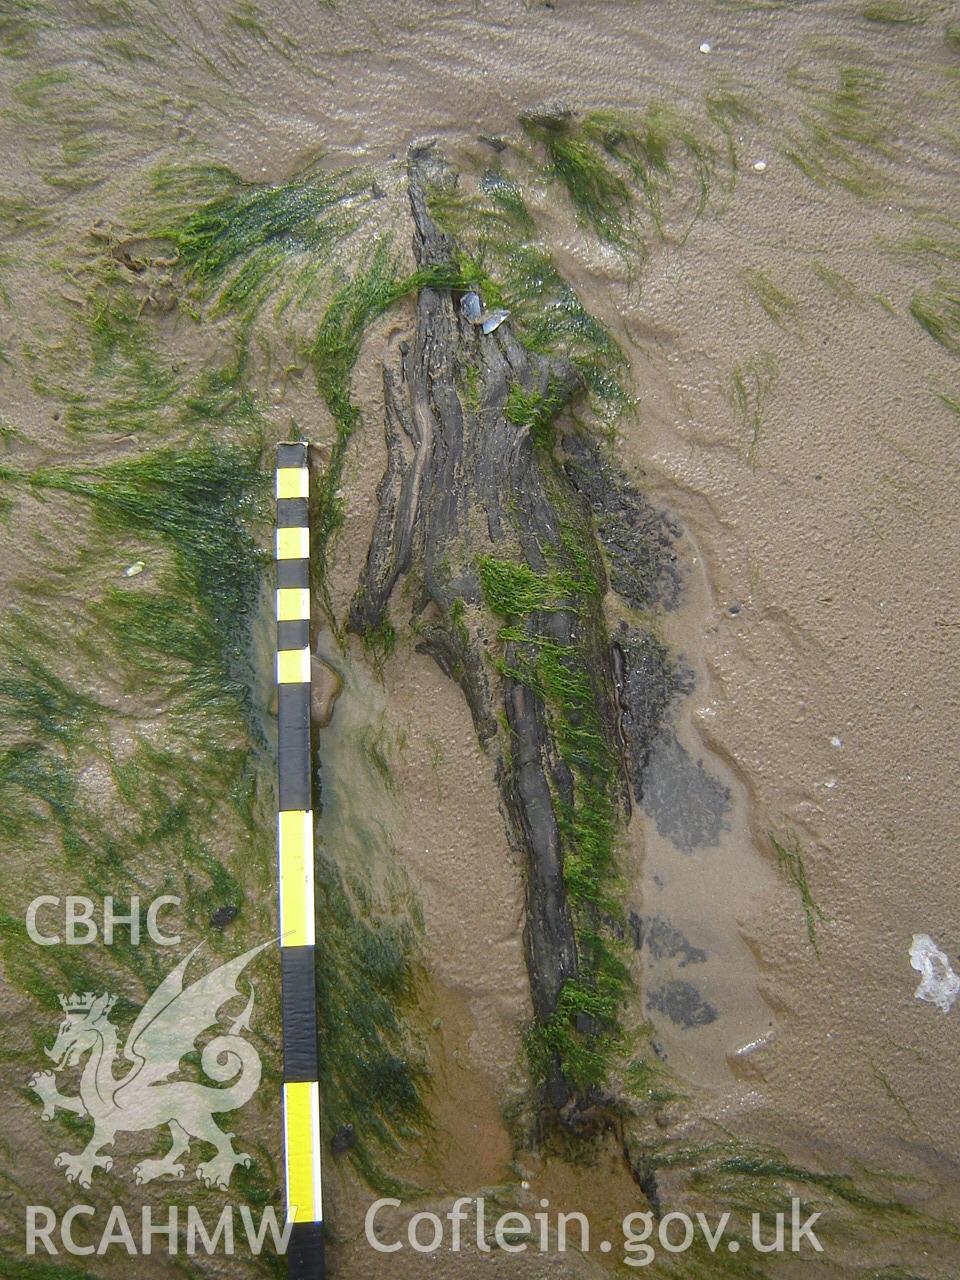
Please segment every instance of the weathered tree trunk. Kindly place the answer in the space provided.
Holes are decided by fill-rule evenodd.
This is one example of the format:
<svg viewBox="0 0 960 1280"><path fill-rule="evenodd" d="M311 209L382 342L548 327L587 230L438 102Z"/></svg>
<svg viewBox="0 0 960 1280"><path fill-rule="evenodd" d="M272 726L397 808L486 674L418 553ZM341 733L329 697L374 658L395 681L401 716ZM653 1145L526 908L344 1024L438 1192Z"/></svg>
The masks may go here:
<svg viewBox="0 0 960 1280"><path fill-rule="evenodd" d="M581 941L582 926L601 927L588 906L572 904L564 863L572 855L569 812L582 781L557 738L555 713L524 670L544 645L587 675L594 705L604 776L592 779L619 808L628 804L618 736L619 708L602 608L606 574L587 503L557 460L553 448L507 415L511 387L545 398L556 412L581 390L581 376L568 360L531 354L517 339L507 321L488 336L462 315L456 290L427 287L419 290L413 345L403 345L399 370L384 369L388 465L379 490L379 510L373 540L351 613L350 628L361 634L379 629L397 579L408 573L415 584L414 625L424 649L463 687L481 741L497 752L497 772L509 834L525 862L527 911L525 942L535 1016L542 1027L555 1015L565 983L593 981ZM497 664L499 626L485 602L481 572L485 556L525 566L543 582L593 584L594 589L560 591L562 598L508 619L515 625ZM431 185L456 182L430 147L413 150L408 168L417 265L453 270L454 246L435 224L427 207ZM556 1052L545 1072L545 1103L553 1108L587 1100ZM591 1016L573 1014L571 1031L588 1043L595 1030Z"/></svg>

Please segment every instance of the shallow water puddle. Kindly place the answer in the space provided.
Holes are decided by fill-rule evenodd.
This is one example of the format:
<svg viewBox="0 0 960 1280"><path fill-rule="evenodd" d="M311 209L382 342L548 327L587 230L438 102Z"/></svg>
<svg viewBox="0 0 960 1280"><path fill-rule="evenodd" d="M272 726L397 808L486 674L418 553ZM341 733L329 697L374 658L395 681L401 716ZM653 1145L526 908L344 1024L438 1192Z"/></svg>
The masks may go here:
<svg viewBox="0 0 960 1280"><path fill-rule="evenodd" d="M316 656L336 672L343 683L328 725L315 731L320 789L318 844L350 884L371 887L378 917L386 904L424 922L415 1009L410 1010L415 1039L425 1051L430 1077L423 1097L433 1125L425 1154L396 1153L398 1172L414 1185L462 1194L507 1180L514 1145L503 1118L502 1080L516 1055L516 1045L506 1045L504 1063L492 1064L489 1037L502 1038L500 1017L477 1004L477 993L497 986L502 964L483 943L485 907L475 903L458 929L467 952L459 961L439 935L438 914L448 921L468 891L461 873L434 841L437 813L450 829L470 804L467 787L445 793L439 772L423 767L424 737L440 752L440 740L431 738L431 728L445 735L446 718L438 714L437 697L424 690L412 695L420 723L407 697L381 683L356 648L341 652L329 632L322 632L315 647ZM429 661L415 660L459 707L459 693ZM470 941L486 956L486 968L469 951ZM506 907L498 894L493 910L501 914Z"/></svg>
<svg viewBox="0 0 960 1280"><path fill-rule="evenodd" d="M678 546L684 573L684 592L678 609L663 616L663 639L692 675L692 691L678 696L654 745L644 777L644 800L634 810L630 834L642 852L642 906L632 910L629 920L632 944L640 951L645 1011L655 1025L657 1042L669 1067L690 1083L724 1089L732 1084L728 1056L769 1037L773 1024L771 1011L759 993L757 963L740 933L740 920L777 885L772 865L759 854L751 839L749 790L732 768L706 744L702 730L711 713L709 678L699 643L710 611L710 591L703 562L688 532Z"/></svg>
<svg viewBox="0 0 960 1280"><path fill-rule="evenodd" d="M434 1156L440 1185L456 1195L509 1180L513 1141L503 1120L502 1103L472 1044L478 1026L466 993L435 981L431 997L432 1031L436 1039L431 1058L437 1083L427 1100L436 1126Z"/></svg>
<svg viewBox="0 0 960 1280"><path fill-rule="evenodd" d="M318 811L315 828L318 841L346 877L360 873L375 886L381 886L394 868L392 830L396 825L392 775L394 757L402 740L387 715L386 694L363 663L354 661L349 651L342 653L329 631L323 631L318 638L313 653L342 680L342 687L325 727L314 725L316 802Z"/></svg>

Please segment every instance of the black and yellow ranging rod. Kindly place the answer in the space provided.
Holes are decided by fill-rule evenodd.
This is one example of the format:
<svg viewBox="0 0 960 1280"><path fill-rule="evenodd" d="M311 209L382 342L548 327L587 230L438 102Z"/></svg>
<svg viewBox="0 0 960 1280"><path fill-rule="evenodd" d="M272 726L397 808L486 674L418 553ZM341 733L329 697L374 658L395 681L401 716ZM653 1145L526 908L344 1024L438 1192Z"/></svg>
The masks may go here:
<svg viewBox="0 0 960 1280"><path fill-rule="evenodd" d="M318 1053L316 1011L314 866L310 726L310 621L307 445L287 442L277 447L276 491L277 655L278 709L278 889L282 984L283 1118L287 1219L292 1225L287 1251L289 1280L322 1280L325 1274L322 1223Z"/></svg>

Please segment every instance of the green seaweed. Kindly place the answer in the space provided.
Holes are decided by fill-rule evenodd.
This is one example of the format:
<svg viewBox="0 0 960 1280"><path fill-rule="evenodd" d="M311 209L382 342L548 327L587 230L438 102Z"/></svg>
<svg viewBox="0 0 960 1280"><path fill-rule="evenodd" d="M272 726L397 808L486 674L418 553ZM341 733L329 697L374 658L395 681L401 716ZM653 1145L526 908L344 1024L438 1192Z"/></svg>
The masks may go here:
<svg viewBox="0 0 960 1280"><path fill-rule="evenodd" d="M65 300L50 330L20 341L16 360L54 412L37 414L44 454L59 460L28 475L4 472L5 488L30 508L46 504L25 579L14 583L17 609L0 638L0 838L7 851L28 849L24 883L12 888L0 927L4 973L44 1010L57 1011L57 993L72 990L124 990L127 1004L162 980L163 949L131 946L121 935L98 963L94 948L36 947L25 938L19 897L64 886L93 898L171 892L182 898L178 925L220 954L248 937L270 937L274 900L260 891L270 876L272 798L259 747L265 708L251 706L250 629L258 609L265 558L250 527L263 524L268 480L260 457L261 412L238 363L188 370L171 325L153 323L157 312L185 299L183 284L215 310L226 291L233 313L244 317L255 295L236 284L242 264L211 231L205 254L188 261L199 240L172 249L182 275L159 303L146 295L161 280L156 265L127 256L126 242L101 232L59 260L53 234L45 243L45 262ZM96 68L83 86L77 74L29 77L18 85L13 108L40 140L36 172L71 189L103 180L103 150L131 121L134 128L115 153L118 165L144 138L140 110L109 94L86 116L80 107L102 87ZM12 192L0 204L0 228L33 253L27 238L54 225L51 212ZM296 235L273 206L261 248L266 255L276 243L297 260ZM89 448L66 432L108 432L118 437L103 465L102 441ZM226 933L210 932L210 914L223 905L238 907L240 914ZM275 1043L262 1044L265 1077L277 1079ZM49 1027L30 1024L34 1066ZM265 1016L277 1024L276 993L266 988ZM140 575L125 576L122 568L138 558L147 563ZM135 435L164 436L146 452ZM276 292L289 288L293 275L280 271ZM320 244L302 251L303 259L322 255ZM303 213L303 235L309 239L311 214ZM248 245L257 241L250 213ZM220 252L221 277L210 266Z"/></svg>
<svg viewBox="0 0 960 1280"><path fill-rule="evenodd" d="M693 176L693 208L685 218L679 241L683 241L706 207L715 160L713 148L701 138L695 126L676 109L661 103L653 103L635 123L616 111L594 111L585 116L582 127L584 134L625 167L635 188L639 191L660 237L666 236L665 199L677 191L683 166L689 163ZM720 89L707 102L708 117L719 125L728 143L728 154L733 135L730 125L746 118L744 104L729 90Z"/></svg>
<svg viewBox="0 0 960 1280"><path fill-rule="evenodd" d="M419 283L418 276L400 277L398 258L388 237L377 240L361 261L353 276L343 281L330 300L308 354L315 372L319 391L336 422L339 430L352 433L360 419L359 411L350 398L350 380L366 330L374 320Z"/></svg>
<svg viewBox="0 0 960 1280"><path fill-rule="evenodd" d="M501 169L488 168L482 176L478 185L479 190L489 203L492 210L515 232L531 238L535 233L536 227L535 221L524 200L522 188L519 182Z"/></svg>
<svg viewBox="0 0 960 1280"><path fill-rule="evenodd" d="M237 313L250 318L282 285L289 299L308 289L316 277L318 259L327 260L338 243L358 226L369 183L352 171L329 173L317 162L288 182L279 184L247 183L226 166L160 167L152 176L152 196L156 211L147 225L150 234L175 244L187 279L194 283L202 298L214 298L214 314Z"/></svg>
<svg viewBox="0 0 960 1280"><path fill-rule="evenodd" d="M767 351L757 351L743 363L736 363L731 378L731 402L750 435L746 458L751 464L755 464L764 423L764 415L768 399L776 384L779 370L775 357Z"/></svg>
<svg viewBox="0 0 960 1280"><path fill-rule="evenodd" d="M766 270L759 268L744 268L739 274L745 294L759 305L764 312L778 327L785 328L798 324L800 311L798 302L781 287Z"/></svg>
<svg viewBox="0 0 960 1280"><path fill-rule="evenodd" d="M352 374L366 333L372 323L398 301L422 286L463 287L463 283L452 269L418 270L403 275L390 237L379 237L366 247L352 276L342 279L329 300L317 330L307 349L319 392L334 421L336 433L329 462L315 489L312 519L312 572L333 630L339 633L329 593L328 576L332 543L343 522L343 507L340 490L347 448L362 418L351 392Z"/></svg>
<svg viewBox="0 0 960 1280"><path fill-rule="evenodd" d="M815 275L830 291L843 301L851 302L857 300L859 293L857 285L847 276L819 260L814 260L812 266Z"/></svg>
<svg viewBox="0 0 960 1280"><path fill-rule="evenodd" d="M297 47L296 42L289 36L284 34L277 38L272 35L264 20L267 16L250 0L246 0L235 10L226 16L225 23L227 27L253 37L257 42L289 61L294 61L294 54Z"/></svg>
<svg viewBox="0 0 960 1280"><path fill-rule="evenodd" d="M91 693L80 690L58 672L58 648L49 631L23 607L17 615L7 621L0 632L0 837L8 848L36 837L47 838L48 823L61 833L67 854L84 854L88 849L89 824L79 819L77 764L82 755L106 749L108 727L116 713Z"/></svg>
<svg viewBox="0 0 960 1280"><path fill-rule="evenodd" d="M510 262L503 292L505 304L511 307L521 337L529 349L542 355L563 354L570 360L581 374L591 394L593 404L603 420L610 423L629 410L634 403L625 386L627 362L625 354L600 321L587 310L575 289L559 274L548 253L527 245L515 254Z"/></svg>
<svg viewBox="0 0 960 1280"><path fill-rule="evenodd" d="M64 745L76 745L104 719L108 712L103 704L91 695L80 692L63 680L45 660L43 654L52 647L39 626L22 613L8 620L0 632L0 645L6 670L0 677L0 720L17 728L18 736L36 738Z"/></svg>
<svg viewBox="0 0 960 1280"><path fill-rule="evenodd" d="M275 315L292 321L291 311L305 310L325 290L332 289L319 319L307 318L308 332L299 341L312 367L320 394L333 419L336 432L330 459L314 490L312 573L332 625L339 634L329 594L328 575L332 544L343 518L340 488L347 447L361 417L351 398L352 374L366 330L380 314L435 273L402 274L389 237L378 237L361 250L352 276L333 269L334 252L361 223L364 202L369 198L370 182L353 171L326 172L316 163L295 178L283 184L246 183L225 166L165 167L153 172L152 213L143 229L175 246L182 274L201 302L211 303L211 316L233 316L239 321L237 358L233 367L234 389L242 385L253 322L269 299L275 299Z"/></svg>
<svg viewBox="0 0 960 1280"><path fill-rule="evenodd" d="M318 857L316 880L318 918L325 944L317 948L318 1018L323 1051L320 1055L321 1091L328 1139L350 1124L356 1137L348 1155L370 1186L384 1194L400 1194L406 1187L382 1168L382 1156L402 1150L404 1143L420 1141L430 1125L421 1094L428 1080L426 1065L412 1045L401 1014L415 997L414 926L396 915L397 902L392 902L393 914L384 914L360 880L346 884L341 872L323 853Z"/></svg>
<svg viewBox="0 0 960 1280"><path fill-rule="evenodd" d="M816 934L817 924L825 919L824 914L814 898L808 881L802 852L797 835L793 832L786 843L777 839L772 833L768 833L772 848L776 856L778 868L790 884L796 887L800 895L809 939L817 955L819 951Z"/></svg>
<svg viewBox="0 0 960 1280"><path fill-rule="evenodd" d="M160 449L98 468L42 468L33 473L30 484L38 491L55 490L88 500L105 530L122 535L159 538L171 548L178 570L215 627L224 656L232 662L239 654L252 600L257 590L264 561L244 523L255 516L267 488L257 451L199 446L186 450Z"/></svg>
<svg viewBox="0 0 960 1280"><path fill-rule="evenodd" d="M372 322L419 283L419 275L401 277L398 259L388 237L378 239L359 263L353 275L341 283L331 297L307 354L314 369L318 390L335 423L336 436L329 461L314 494L312 568L330 621L334 621L327 579L332 540L343 523L343 504L339 493L347 447L362 417L351 396L352 375L365 333Z"/></svg>
<svg viewBox="0 0 960 1280"><path fill-rule="evenodd" d="M659 238L665 238L671 221L679 222L678 240L683 241L706 208L717 159L714 147L704 136L704 125L671 105L654 101L637 117L613 110L594 110L580 119L568 112L540 113L520 117L527 135L544 149L548 174L564 187L582 225L589 227L601 240L623 251L646 252L639 222L640 208L645 209ZM706 119L723 137L731 175L736 169L736 139L734 127L753 117L744 97L724 81L705 100Z"/></svg>
<svg viewBox="0 0 960 1280"><path fill-rule="evenodd" d="M456 597L450 607L450 621L459 639L466 645L469 641L469 631L466 621L466 604L462 597Z"/></svg>
<svg viewBox="0 0 960 1280"><path fill-rule="evenodd" d="M60 754L38 742L14 742L8 746L9 736L4 732L5 745L0 753L0 795L4 799L3 815L0 819L0 834L6 842L22 841L31 829L37 830L49 814L64 833L77 831L73 821L77 800L77 786L74 774Z"/></svg>
<svg viewBox="0 0 960 1280"><path fill-rule="evenodd" d="M559 271L550 253L536 241L535 225L524 202L518 182L505 179L490 180L488 171L472 197L448 186L437 186L428 193L430 210L440 226L457 240L457 278L449 283L458 287L479 289L486 307L504 307L510 311L512 324L526 347L543 355L563 354L577 367L590 390L594 407L607 422L625 412L632 402L624 386L625 354L597 318L587 311L577 293ZM465 389L469 395L469 375L464 375ZM505 182L509 183L509 197L503 196Z"/></svg>
<svg viewBox="0 0 960 1280"><path fill-rule="evenodd" d="M546 708L555 749L573 778L571 795L554 794L554 807L564 847L563 877L574 922L580 966L579 977L565 981L553 1014L529 1028L527 1044L534 1080L542 1081L556 1059L570 1084L585 1096L603 1086L614 1060L626 1047L619 1013L631 980L608 922L618 919L621 911L614 889L617 875L616 848L619 817L613 790L613 761L599 717L595 677L587 670L581 646L560 643L527 628L531 615L544 610L596 611L601 590L594 574L554 570L539 575L522 563L485 555L477 565L487 608L507 622L498 635L508 648L503 673L528 685L541 697Z"/></svg>
<svg viewBox="0 0 960 1280"><path fill-rule="evenodd" d="M44 6L35 0L7 0L0 14L0 50L3 56L12 60L24 58L32 54L36 46L39 34L48 24L44 11Z"/></svg>
<svg viewBox="0 0 960 1280"><path fill-rule="evenodd" d="M373 772L385 789L392 794L395 793L396 788L393 776L393 767L391 761L392 748L389 739L389 732L382 722L378 729L369 724L363 728L358 736L360 745L367 762L372 766Z"/></svg>
<svg viewBox="0 0 960 1280"><path fill-rule="evenodd" d="M878 237L878 244L885 252L894 256L923 263L944 263L955 264L960 262L960 221L954 218L938 216L926 220L925 224L918 224L914 232L896 237ZM931 221L935 229L930 229Z"/></svg>
<svg viewBox="0 0 960 1280"><path fill-rule="evenodd" d="M910 313L926 332L937 342L948 350L954 352L960 351L960 282L946 277L936 280L928 292L915 294L910 304Z"/></svg>
<svg viewBox="0 0 960 1280"><path fill-rule="evenodd" d="M8 238L45 229L51 225L53 216L49 209L30 200L18 193L9 191L0 196L0 227Z"/></svg>
<svg viewBox="0 0 960 1280"><path fill-rule="evenodd" d="M699 1234L690 1249L667 1261L663 1268L666 1275L701 1280L715 1276L748 1277L752 1280L769 1280L771 1274L750 1249L751 1225L757 1218L771 1238L777 1213L784 1213L795 1196L802 1219L816 1210L820 1214L815 1230L830 1257L837 1245L859 1240L873 1246L882 1235L900 1241L909 1233L925 1250L933 1239L943 1243L957 1239L957 1229L949 1222L932 1218L891 1197L869 1194L851 1175L825 1172L796 1165L775 1148L750 1146L731 1136L722 1142L681 1143L666 1138L647 1146L637 1162L648 1175L669 1170L672 1182L682 1175L699 1203L708 1203L730 1214L723 1240L740 1242L740 1251L712 1250ZM882 1268L869 1274L875 1277L903 1274L899 1268ZM740 1255L749 1250L746 1262Z"/></svg>
<svg viewBox="0 0 960 1280"><path fill-rule="evenodd" d="M68 332L30 348L31 357L42 360L41 370L33 377L36 392L61 404L64 426L76 432L104 431L120 435L162 431L171 427L181 381L169 363L160 356L153 335L140 320L136 295L116 264L110 262L98 271L94 285ZM84 367L85 377L78 380L77 371Z"/></svg>
<svg viewBox="0 0 960 1280"><path fill-rule="evenodd" d="M896 25L922 25L926 20L925 15L900 0L872 0L862 9L862 16L867 20L874 23Z"/></svg>
<svg viewBox="0 0 960 1280"><path fill-rule="evenodd" d="M97 1280L93 1273L79 1266L70 1263L54 1262L45 1259L32 1257L10 1257L5 1260L8 1280Z"/></svg>
<svg viewBox="0 0 960 1280"><path fill-rule="evenodd" d="M144 87L136 94L108 73L88 64L82 68L62 65L35 70L19 79L12 88L12 105L3 112L34 143L33 167L46 184L58 191L81 192L98 187L113 177L119 164L128 156L138 163L147 148L174 140L178 119L189 107L175 92ZM110 155L110 164L104 164L104 155Z"/></svg>
<svg viewBox="0 0 960 1280"><path fill-rule="evenodd" d="M60 491L89 504L103 533L158 541L166 547L153 571L121 587L103 581L92 597L71 606L70 646L57 645L58 661L102 673L129 696L162 700L165 712L162 738L150 741L136 736L121 759L115 755L105 728L126 714L104 706L50 671L45 655L54 649L52 638L22 618L0 646L0 788L10 820L0 828L4 840L24 839L30 831L59 847L95 892L105 875L113 892L121 880L137 879L136 858L168 856L192 886L186 896L188 919L202 926L217 905L242 903L244 891L205 842L225 831L225 807L243 830L247 860L260 838L248 783L249 747L244 730L244 712L252 726L246 651L249 618L260 583L261 559L244 524L256 512L265 481L255 456L223 450L161 451L96 469L58 468L37 471L30 479L37 494ZM95 797L80 789L79 770L93 755L100 757L105 787ZM35 600L41 604L59 586L42 578L32 586ZM124 962L139 973L144 963L135 954Z"/></svg>
<svg viewBox="0 0 960 1280"><path fill-rule="evenodd" d="M145 694L151 687L168 697L183 698L189 708L202 707L210 715L221 705L225 710L238 696L243 686L232 684L220 661L222 641L213 618L187 596L173 574L161 574L158 579L158 590L146 589L133 582L129 588L110 587L89 607L92 624L91 647L105 638L112 641L118 654L123 654L122 677L128 692Z"/></svg>
<svg viewBox="0 0 960 1280"><path fill-rule="evenodd" d="M682 1097L668 1070L651 1046L655 1030L651 1022L645 1022L636 1030L635 1039L643 1041L643 1052L627 1065L623 1073L625 1089L642 1106L661 1106Z"/></svg>
<svg viewBox="0 0 960 1280"><path fill-rule="evenodd" d="M791 79L803 93L807 105L799 114L799 128L787 129L788 146L784 153L805 175L821 186L840 185L856 195L865 197L881 195L886 188L882 163L891 157L889 111L886 104L886 82L881 73L871 68L842 62L836 69L834 82L825 84L820 74L795 66L791 72Z"/></svg>
<svg viewBox="0 0 960 1280"><path fill-rule="evenodd" d="M581 223L590 227L601 240L625 248L629 239L629 226L633 201L631 189L623 175L610 164L603 151L577 123L572 115L558 112L555 116L521 116L521 124L528 137L542 145L550 175L563 185Z"/></svg>
<svg viewBox="0 0 960 1280"><path fill-rule="evenodd" d="M567 609L571 607L570 597L575 596L583 587L582 580L569 573L557 571L540 575L525 564L489 556L480 558L478 566L484 597L491 610L500 617L508 619L522 618L533 610L556 609Z"/></svg>
<svg viewBox="0 0 960 1280"><path fill-rule="evenodd" d="M916 1123L909 1108L892 1084L887 1076L872 1060L870 1064L872 1073L889 1099L905 1117L912 1126L916 1128Z"/></svg>
<svg viewBox="0 0 960 1280"><path fill-rule="evenodd" d="M529 430L535 443L542 448L551 449L554 443L554 419L565 406L566 398L553 383L542 393L535 390L527 392L517 383L513 383L510 388L504 410L507 420Z"/></svg>
<svg viewBox="0 0 960 1280"><path fill-rule="evenodd" d="M756 123L760 117L758 111L733 81L721 78L715 89L706 95L705 102L708 117L724 138L728 164L733 178L739 165L738 146L741 128L749 124Z"/></svg>
<svg viewBox="0 0 960 1280"><path fill-rule="evenodd" d="M573 799L555 797L558 821L565 844L563 876L575 924L581 973L563 984L556 1009L545 1022L531 1031L529 1042L535 1075L545 1050L558 1055L563 1072L574 1087L585 1094L605 1084L614 1056L622 1052L624 1042L619 1013L631 982L617 944L599 924L598 912L606 919L617 919L621 910L612 889L616 874L615 846L619 820L611 785L611 762L596 711L596 696L591 677L582 667L582 657L576 648L547 644L539 648L530 682L542 695L549 710L560 757L574 773ZM590 1030L586 1035L579 1025L581 1017L588 1019Z"/></svg>
<svg viewBox="0 0 960 1280"><path fill-rule="evenodd" d="M204 842L201 833L223 837L225 801L231 803L229 791L244 753L218 751L200 728L176 750L162 750L141 741L130 756L120 763L93 738L64 754L36 741L13 745L0 753L0 789L6 806L19 791L14 821L2 824L4 842L30 843L36 855L61 849L70 867L72 893L85 892L96 901L106 892L125 898L131 891L150 898L157 892L176 892L184 902L183 913L193 928L205 928L214 909L228 902L241 907L245 897L240 884ZM57 991L98 989L104 978L75 948L37 948L27 943L22 918L3 932L3 956L9 977L46 1007L55 1008ZM131 972L149 989L162 978L162 955L154 948L131 945L122 932L110 950L110 963ZM93 750L102 755L114 790L94 796L80 785L80 765L87 766ZM250 830L243 841L250 874L255 865L262 876L269 864L261 849L251 862L256 843ZM165 865L178 871L167 871L157 883L156 868ZM190 748L195 754L185 769L184 752Z"/></svg>
<svg viewBox="0 0 960 1280"><path fill-rule="evenodd" d="M397 633L394 625L385 611L377 626L367 625L361 633L361 639L376 671L382 675L384 663L395 653L397 644Z"/></svg>

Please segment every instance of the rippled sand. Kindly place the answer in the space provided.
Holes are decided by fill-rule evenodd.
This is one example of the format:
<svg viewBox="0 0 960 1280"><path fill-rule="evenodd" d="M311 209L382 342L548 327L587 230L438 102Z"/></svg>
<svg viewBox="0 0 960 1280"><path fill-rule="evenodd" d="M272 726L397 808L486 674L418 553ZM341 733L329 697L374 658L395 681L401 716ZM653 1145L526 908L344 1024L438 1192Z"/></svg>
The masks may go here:
<svg viewBox="0 0 960 1280"><path fill-rule="evenodd" d="M368 165L387 194L377 218L406 244L401 161L414 138L435 137L465 169L490 134L521 143L518 114L552 98L578 109L641 111L653 100L702 115L707 96L733 83L751 110L730 139L738 160L686 237L648 238L646 260L632 264L584 234L557 188L528 166L526 196L559 265L628 352L637 413L617 423L612 448L626 472L679 522L683 604L663 621L663 638L694 676L673 720L687 773L663 749L660 801L634 812L623 850L626 905L643 924L636 964L644 995L633 1016L652 1018L658 1046L692 1100L668 1118L681 1135L713 1121L832 1171L893 1169L927 1213L958 1211L957 1015L915 999L910 939L928 933L957 962L955 881L958 651L957 351L929 334L909 308L957 268L958 54L945 37L950 5L915 5L923 23L871 23L849 4L437 3L308 5L279 0L259 12L259 32L212 5L173 2L130 19L119 6L65 5L37 10L44 22L4 64L0 155L8 180L51 210L57 244L83 237L97 219L121 222L147 166L173 156L217 159L252 180L283 181L320 152L329 166ZM612 1146L579 1171L514 1150L503 1108L522 1091L522 1029L530 1011L522 944L522 873L507 845L495 783L458 689L404 639L378 679L358 648L321 653L344 681L329 725L320 732L327 846L378 879L384 846L422 909L423 1033L436 1077L432 1154L407 1172L434 1191L425 1203L503 1183L611 1217L639 1200ZM346 609L367 550L383 456L380 358L410 327L402 306L368 336L354 385L365 423L347 458L346 513L331 584L337 611ZM46 318L48 276L15 269L0 327L4 419L26 434L6 447L19 466L92 455L88 445L60 441L32 387L21 349ZM875 146L852 149L872 170L868 194L809 140L843 68L869 68ZM336 1277L380 1275L358 1233L369 1193L331 1161L328 1196ZM51 185L63 161L53 86L25 104L20 81L54 67L76 75L75 122L94 147L84 161L95 183ZM405 1253L389 1262L396 1276L588 1276L603 1262L463 1257L431 1261ZM294 417L321 451L333 430L309 383L271 368L261 378L277 438ZM930 1279L954 1275L947 1255L887 1238L826 1274L897 1263ZM5 599L15 605L42 513L30 507L7 526ZM362 772L359 735L372 724L395 744L389 795ZM159 329L192 353L213 342L163 305L154 298ZM812 898L810 932L798 887L778 866L774 841L801 852ZM37 1118L17 1113L12 1138L20 1151ZM682 834L694 803L703 805L707 833ZM124 441L97 444L98 461L124 452ZM8 989L3 1007L22 1015L30 1006ZM126 1274L118 1262L92 1274Z"/></svg>

